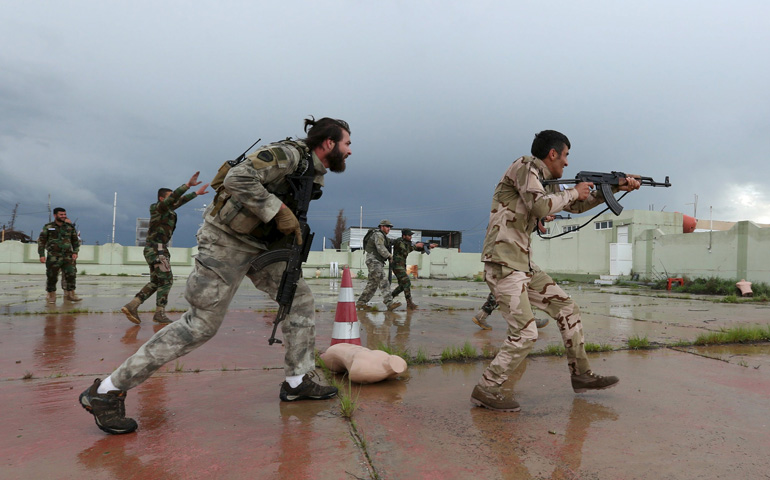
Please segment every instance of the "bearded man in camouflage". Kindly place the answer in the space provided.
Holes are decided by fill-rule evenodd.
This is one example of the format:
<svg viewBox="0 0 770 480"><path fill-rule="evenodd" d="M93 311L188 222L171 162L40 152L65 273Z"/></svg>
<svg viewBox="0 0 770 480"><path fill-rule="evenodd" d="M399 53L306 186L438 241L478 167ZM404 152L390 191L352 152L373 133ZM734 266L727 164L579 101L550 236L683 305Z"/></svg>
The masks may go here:
<svg viewBox="0 0 770 480"><path fill-rule="evenodd" d="M66 210L60 207L53 209L54 221L44 226L38 238L38 250L40 262L46 264L46 281L47 303L56 304L56 288L59 273L61 270L64 294L64 299L74 302L83 300L75 294L76 282L76 271L75 262L78 256L80 242L76 228L68 221Z"/></svg>
<svg viewBox="0 0 770 480"><path fill-rule="evenodd" d="M156 310L152 320L163 325L171 322L165 313L165 309L173 282L173 274L171 270L169 244L176 227L177 219L176 210L198 196L208 193L206 189L209 184L204 184L195 192L188 192L188 188L201 184L198 180L199 172L196 172L187 183L182 185L173 191L167 188L158 189L158 201L150 206L150 221L143 253L150 269L150 281L136 295L129 303L120 309L130 321L137 324L142 323L137 308L156 291Z"/></svg>
<svg viewBox="0 0 770 480"><path fill-rule="evenodd" d="M351 154L350 128L346 122L329 118L305 120L305 140L285 140L260 148L229 169L214 201L206 210L203 225L198 232L198 253L193 271L187 281L185 296L191 307L181 318L160 330L103 382L98 379L80 395L80 404L93 415L99 428L111 434L129 433L137 428L136 421L125 416L125 392L139 385L163 365L196 349L215 335L243 278L248 277L257 288L275 299L287 262L271 263L258 269L252 263L271 249L284 247L294 238L301 242L300 224L292 210L297 204L290 177L295 175L312 176L315 198L319 198L327 169L339 173L345 170L345 159ZM319 385L312 380L315 368L315 328L313 295L303 278L297 284L290 314L281 324L285 347L285 379L278 394L282 401L329 399L337 394L337 388Z"/></svg>
<svg viewBox="0 0 770 480"><path fill-rule="evenodd" d="M545 130L536 135L531 148L532 156L521 157L514 161L505 173L494 191L489 222L482 252L485 280L500 306L501 313L508 324L507 336L499 352L486 369L471 395L471 402L475 405L499 411L517 411L521 408L509 389L503 390L503 385L526 357L539 336L531 306L538 307L556 319L566 351L572 386L575 393L612 387L620 381L614 376L600 376L592 372L585 351L579 308L561 288L531 260L531 236L540 219L563 210L575 213L581 213L603 203L604 199L599 190L592 190L593 183L581 183L572 188L562 190L559 185L542 186L541 180L561 178L567 165L570 143L566 136L553 130ZM638 180L626 177L615 190L633 191L641 187Z"/></svg>
<svg viewBox="0 0 770 480"><path fill-rule="evenodd" d="M410 252L415 251L419 251L425 253L424 249L425 245L422 241L412 244L412 238L413 232L409 229L403 229L401 232L401 238L393 242L393 255L391 263L392 269L398 281L398 285L391 293L393 298L397 297L403 291L407 304L407 310L414 310L419 307L413 302L411 294L411 283L406 270L406 261ZM429 244L427 248L435 248L438 244Z"/></svg>
<svg viewBox="0 0 770 480"><path fill-rule="evenodd" d="M392 297L389 282L384 270L385 261L392 261L391 242L387 236L393 226L388 220L384 219L380 223L377 230L371 230L364 238L364 249L366 253L365 261L368 271L367 283L356 302L357 309L364 310L368 308L367 303L379 288L388 311L392 311L401 306L401 302L395 302Z"/></svg>

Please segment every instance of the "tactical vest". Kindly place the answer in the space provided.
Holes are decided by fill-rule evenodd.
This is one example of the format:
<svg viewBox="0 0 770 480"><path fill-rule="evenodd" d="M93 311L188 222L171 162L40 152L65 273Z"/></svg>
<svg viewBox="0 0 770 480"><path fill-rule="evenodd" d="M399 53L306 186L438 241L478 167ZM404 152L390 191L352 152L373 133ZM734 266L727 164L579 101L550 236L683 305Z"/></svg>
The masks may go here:
<svg viewBox="0 0 770 480"><path fill-rule="evenodd" d="M391 242L389 238L379 229L370 229L364 237L363 242L365 252L373 254L381 261L385 261L385 258L382 257L376 247L375 241L374 234L378 232L383 235L384 239L384 244L385 248L389 251L391 250Z"/></svg>
<svg viewBox="0 0 770 480"><path fill-rule="evenodd" d="M297 202L295 196L295 186L291 183L302 177L315 177L315 170L311 153L305 144L288 139L266 146L237 162L230 161L223 163L210 186L217 191L214 201L214 205L209 214L214 217L220 222L238 233L248 235L268 243L272 243L282 239L285 235L278 231L274 221L263 222L245 208L224 189L224 180L230 169L245 161L250 161L256 170L289 160L286 153L278 144L288 145L300 151L300 160L293 174L285 176L281 181L264 185L265 189L274 195L296 214ZM319 185L314 184L313 199L319 198L322 192Z"/></svg>

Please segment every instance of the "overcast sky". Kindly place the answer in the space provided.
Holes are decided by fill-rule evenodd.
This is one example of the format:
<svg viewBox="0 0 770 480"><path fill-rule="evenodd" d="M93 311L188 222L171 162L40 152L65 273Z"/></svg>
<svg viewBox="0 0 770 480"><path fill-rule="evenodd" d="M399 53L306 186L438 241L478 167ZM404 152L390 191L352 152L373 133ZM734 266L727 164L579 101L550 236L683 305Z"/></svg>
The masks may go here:
<svg viewBox="0 0 770 480"><path fill-rule="evenodd" d="M697 194L697 217L716 220L770 223L767 165L770 148L770 3L763 1L515 1L172 1L0 1L0 223L8 223L15 203L20 203L15 227L36 237L48 217L48 204L65 207L88 244L109 242L112 234L113 198L117 191L116 242L133 246L137 217L145 217L159 187L176 188L199 169L204 182L210 180L223 161L235 157L259 137L265 143L303 134L302 119L310 115L343 118L351 124L352 153L345 174L328 174L324 196L312 204L309 219L317 239L331 236L338 211L343 208L349 225L358 226L361 207L364 227L388 217L398 228L462 230L464 251L480 251L493 189L511 161L529 152L533 134L544 129L562 130L572 142L566 179L581 170L617 170L672 180L673 188L645 188L624 198L625 208L677 211L692 215ZM174 246L193 247L203 204L212 201L211 193L181 208Z"/></svg>

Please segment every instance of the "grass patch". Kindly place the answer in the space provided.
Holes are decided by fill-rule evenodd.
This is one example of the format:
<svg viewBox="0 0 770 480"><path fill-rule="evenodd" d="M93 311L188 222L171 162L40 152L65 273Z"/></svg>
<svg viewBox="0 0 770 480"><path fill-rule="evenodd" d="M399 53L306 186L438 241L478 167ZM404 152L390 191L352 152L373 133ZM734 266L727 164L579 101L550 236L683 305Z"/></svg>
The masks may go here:
<svg viewBox="0 0 770 480"><path fill-rule="evenodd" d="M456 361L465 360L477 357L477 353L476 348L472 346L470 342L466 341L462 347L449 346L444 349L441 354L441 361Z"/></svg>
<svg viewBox="0 0 770 480"><path fill-rule="evenodd" d="M358 404L358 398L360 394L360 385L354 397L352 393L352 387L350 379L348 379L347 389L338 387L338 396L340 403L340 412L343 417L350 419L357 408Z"/></svg>
<svg viewBox="0 0 770 480"><path fill-rule="evenodd" d="M183 364L177 359L175 363L174 371L177 372L182 372L183 370Z"/></svg>
<svg viewBox="0 0 770 480"><path fill-rule="evenodd" d="M584 347L586 352L605 352L612 351L613 347L608 344L597 344L588 342L590 343L585 343Z"/></svg>
<svg viewBox="0 0 770 480"><path fill-rule="evenodd" d="M642 337L635 335L628 338L628 347L635 350L642 349L646 349L650 348L650 343L647 336Z"/></svg>
<svg viewBox="0 0 770 480"><path fill-rule="evenodd" d="M429 359L427 353L423 348L424 347L419 347L416 356L410 360L406 360L408 364L424 364L429 362Z"/></svg>
<svg viewBox="0 0 770 480"><path fill-rule="evenodd" d="M543 354L553 356L563 356L566 352L566 348L561 344L548 344L544 350L543 349Z"/></svg>
<svg viewBox="0 0 770 480"><path fill-rule="evenodd" d="M29 371L26 371L23 376L22 379L26 380L33 379L33 373Z"/></svg>
<svg viewBox="0 0 770 480"><path fill-rule="evenodd" d="M749 343L753 342L766 341L770 340L770 325L766 326L742 326L726 329L722 329L718 332L711 332L699 335L695 340L694 345L710 345L736 343Z"/></svg>

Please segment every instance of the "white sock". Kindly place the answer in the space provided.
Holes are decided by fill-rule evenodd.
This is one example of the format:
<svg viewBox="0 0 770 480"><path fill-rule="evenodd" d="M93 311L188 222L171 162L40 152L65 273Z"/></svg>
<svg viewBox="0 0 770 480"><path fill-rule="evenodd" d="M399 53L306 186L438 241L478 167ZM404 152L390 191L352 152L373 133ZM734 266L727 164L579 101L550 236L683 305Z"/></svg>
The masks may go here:
<svg viewBox="0 0 770 480"><path fill-rule="evenodd" d="M119 389L115 387L113 383L112 384L111 376L109 376L104 380L102 381L97 390L98 395L99 394L105 394L109 392L110 391L119 390Z"/></svg>
<svg viewBox="0 0 770 480"><path fill-rule="evenodd" d="M286 377L286 381L290 386L292 388L297 388L302 382L304 375L297 375L295 376L288 376Z"/></svg>

